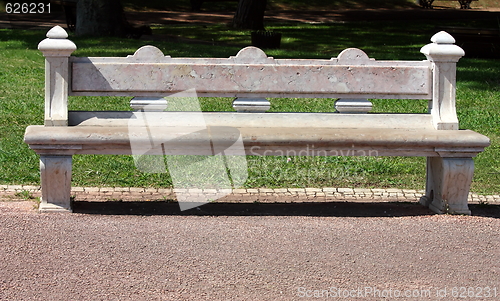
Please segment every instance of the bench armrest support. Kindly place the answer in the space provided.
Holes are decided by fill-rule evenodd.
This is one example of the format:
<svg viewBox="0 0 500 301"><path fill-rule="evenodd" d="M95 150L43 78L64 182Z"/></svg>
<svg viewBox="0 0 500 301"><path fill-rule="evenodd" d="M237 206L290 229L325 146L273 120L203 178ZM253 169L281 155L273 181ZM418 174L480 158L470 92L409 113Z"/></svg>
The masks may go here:
<svg viewBox="0 0 500 301"><path fill-rule="evenodd" d="M452 36L442 30L431 38L432 43L428 44L421 49L421 53L425 54L427 59L432 62L433 73L433 95L432 100L429 106L430 112L433 118L434 127L439 130L459 130L458 119L456 113L456 64L461 57L465 54L462 48L454 44L455 40Z"/></svg>
<svg viewBox="0 0 500 301"><path fill-rule="evenodd" d="M38 48L45 57L45 113L44 124L47 126L67 126L68 122L68 108L69 62L69 58L72 52L76 50L76 45L71 41L67 39L68 35L62 27L57 26L48 31L47 38L39 43Z"/></svg>

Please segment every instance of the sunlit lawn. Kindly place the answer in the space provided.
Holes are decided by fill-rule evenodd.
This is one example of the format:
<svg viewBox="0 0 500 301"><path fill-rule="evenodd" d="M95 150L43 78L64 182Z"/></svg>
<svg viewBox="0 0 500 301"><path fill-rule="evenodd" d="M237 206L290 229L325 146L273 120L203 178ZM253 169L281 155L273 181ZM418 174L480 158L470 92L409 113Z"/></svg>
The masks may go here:
<svg viewBox="0 0 500 301"><path fill-rule="evenodd" d="M27 125L43 123L43 101L44 59L36 48L39 41L44 38L44 31L0 30L0 135L0 184L37 184L39 180L38 156L23 143L23 135ZM248 156L249 174L245 187L390 187L423 189L425 182L425 158L349 157L292 157L256 157ZM424 22L386 22L333 23L329 24L276 23L267 25L267 29L281 32L283 36L281 49L265 51L274 58L335 58L342 49L352 47L362 48L371 58L380 59L421 60L425 58L418 50L430 40L435 26L448 24L431 24ZM463 58L458 65L457 107L461 128L472 129L490 137L492 145L475 159L476 169L472 190L479 193L499 194L500 190L500 142L498 130L500 126L500 64L498 60ZM70 37L79 47L75 56L127 56L145 44L154 44L166 54L175 57L228 57L236 54L239 49L250 43L250 32L232 30L223 25L191 24L175 24L164 28L158 27L152 28L157 36L162 34L207 41L212 43L178 42L173 39L160 42L151 42L140 40L124 40L113 38L89 39ZM142 173L136 169L131 156L74 156L73 186L110 186L169 187L172 183L168 172L160 174ZM70 97L70 110L130 110L129 103L130 98L110 97L104 99L93 97ZM329 112L334 110L332 99L307 99L303 100L271 99L271 111L298 111ZM374 100L374 112L426 112L426 101L404 101ZM201 99L202 110L211 111L232 111L231 99Z"/></svg>

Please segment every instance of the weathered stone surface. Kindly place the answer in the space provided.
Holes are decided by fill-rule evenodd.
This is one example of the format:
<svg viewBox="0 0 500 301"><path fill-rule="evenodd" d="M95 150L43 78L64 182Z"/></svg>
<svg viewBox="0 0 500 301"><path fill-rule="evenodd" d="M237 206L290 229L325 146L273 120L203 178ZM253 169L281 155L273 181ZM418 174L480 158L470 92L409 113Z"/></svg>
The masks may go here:
<svg viewBox="0 0 500 301"><path fill-rule="evenodd" d="M39 208L41 212L71 212L70 196L71 190L72 158L71 156L40 156L40 172L42 196Z"/></svg>
<svg viewBox="0 0 500 301"><path fill-rule="evenodd" d="M143 47L130 56L118 58L69 57L76 48L62 28L55 26L38 46L46 58L45 126L29 126L25 134L25 142L41 156L42 211L70 211L71 155L76 154L133 154L132 147L150 155L180 154L213 155L226 150L237 141L243 142L237 155L380 156L428 156L426 194L421 201L435 211L468 214L467 199L473 172L472 158L489 144L489 138L469 130L459 130L456 113L455 90L456 63L464 53L449 34L441 32L432 37L432 43L420 49L428 60L418 61L378 61L370 58L363 51L353 48L344 50L338 57L326 60L273 59L256 47L246 47L230 58L171 58L152 45ZM270 107L266 97L342 98L349 104L358 98L430 99L429 114L362 114L306 113L244 113L251 111L263 112ZM169 102L162 97L190 90L196 96L238 97L235 103L236 112L217 113L185 112L162 112ZM82 112L68 113L67 103L68 95L118 95L135 97L132 105L140 112ZM338 197L360 199L385 194L398 199L406 197L399 191L372 192L343 189L323 191L319 189L288 189L288 193L312 200L316 197ZM193 189L183 190L168 190L176 194L186 208L220 197L232 191L204 189L202 195ZM275 194L273 189L246 189L248 194ZM112 197L118 190L101 192ZM366 111L368 104L364 102L359 107ZM226 155L237 154L232 148ZM166 142L156 144L151 141Z"/></svg>
<svg viewBox="0 0 500 301"><path fill-rule="evenodd" d="M467 204L468 195L473 176L474 166L474 161L470 158L428 158L428 175L426 189L426 194L421 199L421 203L428 206L434 211L441 213L464 214L471 214Z"/></svg>
<svg viewBox="0 0 500 301"><path fill-rule="evenodd" d="M215 145L224 145L232 143L241 135L245 154L250 155L264 155L287 156L303 155L308 156L378 156L383 155L406 156L421 156L472 157L489 145L489 138L469 130L447 131L395 129L344 129L340 131L333 131L328 128L283 128L279 127L263 128L214 128L210 130L210 136L191 134L195 131L188 127L165 127L160 131L151 132L151 136L131 135L127 127L97 127L93 126L71 127L57 127L48 132L44 126L29 126L25 134L25 141L36 151L41 154L132 154L131 141L148 149L150 154L179 154L212 155L212 149L203 147L209 139ZM158 145L156 150L150 146L150 138L154 141L166 141L165 146Z"/></svg>
<svg viewBox="0 0 500 301"><path fill-rule="evenodd" d="M250 94L271 97L305 97L309 96L331 98L347 95L364 94L379 98L389 98L389 95L413 95L412 98L426 98L430 96L429 66L425 61L419 66L398 66L358 65L321 65L317 66L303 65L258 64L254 65L226 64L214 65L175 63L164 64L156 63L137 63L125 64L81 62L72 60L72 95L83 95L87 92L99 92L113 95L150 92L156 94L176 93L194 88L200 96L244 96Z"/></svg>
<svg viewBox="0 0 500 301"><path fill-rule="evenodd" d="M459 126L455 108L456 104L455 100L456 88L456 62L466 53L458 46L453 44L455 40L452 36L442 30L431 38L432 43L422 47L421 52L426 55L427 59L433 63L434 75L432 100L430 104L430 110L433 117L433 122L436 129L441 130L457 130Z"/></svg>

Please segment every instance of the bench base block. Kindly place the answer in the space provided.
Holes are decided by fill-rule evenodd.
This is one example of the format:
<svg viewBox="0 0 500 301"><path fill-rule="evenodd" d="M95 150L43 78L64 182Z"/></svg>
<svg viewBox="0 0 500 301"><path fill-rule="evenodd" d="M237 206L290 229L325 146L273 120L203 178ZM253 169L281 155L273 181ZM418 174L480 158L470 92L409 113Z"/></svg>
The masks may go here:
<svg viewBox="0 0 500 301"><path fill-rule="evenodd" d="M42 193L41 202L39 208L40 212L71 212L71 198L70 200L71 188L72 162L72 156L48 156L42 155L40 158L40 169L41 189Z"/></svg>
<svg viewBox="0 0 500 301"><path fill-rule="evenodd" d="M474 163L472 158L453 158L427 157L427 172L426 195L420 199L420 203L437 213L459 214L472 215L468 207L468 196L472 180L474 169Z"/></svg>
<svg viewBox="0 0 500 301"><path fill-rule="evenodd" d="M472 180L474 169L474 163L472 158L457 158L427 157L427 173L426 194L420 199L420 203L437 213L458 214L463 214L470 215L471 212L468 207L468 196ZM71 193L72 155L40 155L40 163L42 194L41 203L38 209L42 212L72 212Z"/></svg>
<svg viewBox="0 0 500 301"><path fill-rule="evenodd" d="M39 206L39 212L43 212L43 213L47 212L66 213L71 213L72 211L71 207L65 207L64 205L48 203L42 201Z"/></svg>

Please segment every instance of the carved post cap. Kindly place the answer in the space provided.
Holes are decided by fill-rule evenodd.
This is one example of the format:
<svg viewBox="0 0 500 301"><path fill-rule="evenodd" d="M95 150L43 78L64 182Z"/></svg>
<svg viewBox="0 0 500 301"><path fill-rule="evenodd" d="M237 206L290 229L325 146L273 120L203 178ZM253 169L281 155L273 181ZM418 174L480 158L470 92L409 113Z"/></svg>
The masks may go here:
<svg viewBox="0 0 500 301"><path fill-rule="evenodd" d="M454 44L455 40L451 35L444 31L440 31L431 38L432 43L426 45L421 48L420 52L426 55L427 59L431 61L438 62L457 62L461 57L465 55L464 50L460 47Z"/></svg>
<svg viewBox="0 0 500 301"><path fill-rule="evenodd" d="M45 57L67 57L71 55L71 53L77 49L76 45L72 41L67 39L68 35L66 31L60 26L55 26L47 32L46 36L47 38L42 41L38 44L38 49L42 52Z"/></svg>

